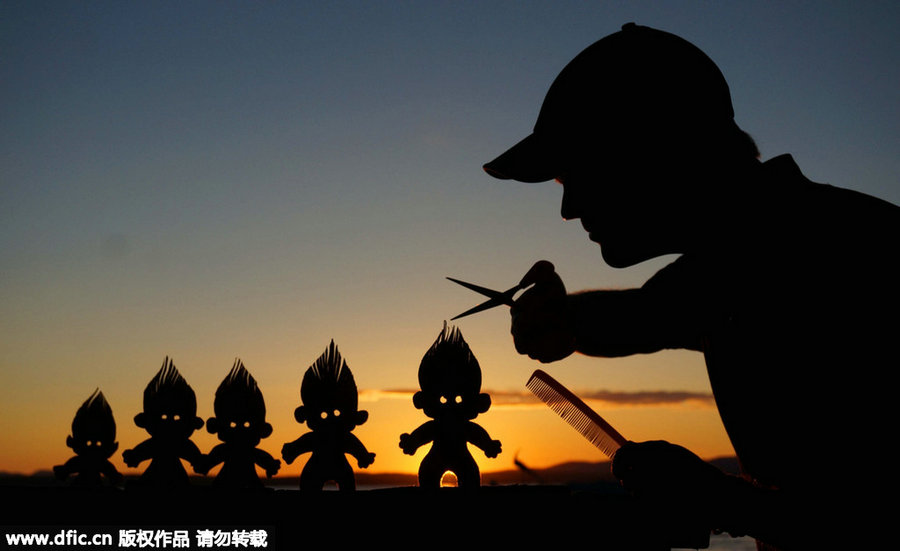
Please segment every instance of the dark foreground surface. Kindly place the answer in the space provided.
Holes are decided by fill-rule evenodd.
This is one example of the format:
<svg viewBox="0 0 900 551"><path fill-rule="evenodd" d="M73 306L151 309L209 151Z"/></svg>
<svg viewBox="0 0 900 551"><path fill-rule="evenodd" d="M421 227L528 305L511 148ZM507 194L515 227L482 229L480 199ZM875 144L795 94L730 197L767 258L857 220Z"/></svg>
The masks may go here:
<svg viewBox="0 0 900 551"><path fill-rule="evenodd" d="M6 532L23 527L86 530L90 527L105 527L118 534L119 530L188 529L192 535L199 530L243 530L266 529L266 549L324 548L330 545L391 545L405 549L491 547L552 545L562 547L587 544L598 549L642 549L707 548L709 532L692 528L685 520L690 511L652 510L637 504L626 495L556 486L487 486L473 491L447 487L436 492L410 487L342 492L305 493L293 490L225 490L212 487L192 487L183 491L131 488L1 487L0 497L8 510L0 523ZM226 548L254 548L230 543Z"/></svg>

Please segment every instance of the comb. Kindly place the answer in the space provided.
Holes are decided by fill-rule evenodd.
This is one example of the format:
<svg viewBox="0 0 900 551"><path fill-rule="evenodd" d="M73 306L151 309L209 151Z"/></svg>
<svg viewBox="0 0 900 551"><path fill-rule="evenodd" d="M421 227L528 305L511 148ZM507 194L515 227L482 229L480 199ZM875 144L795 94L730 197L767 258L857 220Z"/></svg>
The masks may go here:
<svg viewBox="0 0 900 551"><path fill-rule="evenodd" d="M536 370L527 382L526 387L592 443L611 458L620 447L628 441L598 414L585 404L582 400L545 372L541 370Z"/></svg>

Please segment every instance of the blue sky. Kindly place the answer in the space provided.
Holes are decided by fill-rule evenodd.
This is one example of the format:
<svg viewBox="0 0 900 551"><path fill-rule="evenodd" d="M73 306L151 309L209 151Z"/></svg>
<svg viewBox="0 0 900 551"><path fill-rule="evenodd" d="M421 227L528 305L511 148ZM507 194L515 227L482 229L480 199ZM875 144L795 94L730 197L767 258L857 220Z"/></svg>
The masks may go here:
<svg viewBox="0 0 900 551"><path fill-rule="evenodd" d="M552 260L571 289L637 286L671 257L623 271L607 267L578 224L559 219L559 187L493 181L480 166L530 132L545 92L560 69L583 48L631 20L678 34L698 45L718 64L730 84L737 122L756 139L764 159L790 152L808 177L900 203L900 4L891 2L0 2L0 19L0 325L0 402L4 418L20 414L63 432L72 413L97 385L129 420L144 387L169 354L201 396L209 397L238 355L264 387L291 387L280 400L292 411L300 373L335 339L363 388L414 387L415 368L444 321L480 300L443 279L448 275L501 289L509 288L539 258ZM707 390L702 360L689 353L670 353L614 360L567 359L562 368L572 385L617 390ZM485 368L486 387L521 388L534 366L512 350L506 313L498 310L460 321L460 327ZM63 404L65 422L47 414L46 403Z"/></svg>

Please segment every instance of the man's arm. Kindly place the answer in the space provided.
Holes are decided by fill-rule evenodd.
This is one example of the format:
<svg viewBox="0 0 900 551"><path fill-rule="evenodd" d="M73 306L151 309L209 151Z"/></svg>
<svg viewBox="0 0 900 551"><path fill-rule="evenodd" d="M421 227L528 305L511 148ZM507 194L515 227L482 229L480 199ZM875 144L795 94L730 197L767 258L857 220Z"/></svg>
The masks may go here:
<svg viewBox="0 0 900 551"><path fill-rule="evenodd" d="M668 348L701 349L702 321L708 312L706 295L703 290L694 263L682 257L661 270L640 289L606 290L567 294L563 283L548 261L539 261L522 279L522 285L534 285L516 301L511 310L512 321L511 330L517 351L546 363L561 359L576 351L587 355L611 357L653 352Z"/></svg>
<svg viewBox="0 0 900 551"><path fill-rule="evenodd" d="M614 357L655 352L665 349L677 348L699 350L701 345L701 332L693 310L697 305L681 304L667 295L643 288L638 289L589 291L567 295L567 308L570 313L575 343L575 351L591 356Z"/></svg>

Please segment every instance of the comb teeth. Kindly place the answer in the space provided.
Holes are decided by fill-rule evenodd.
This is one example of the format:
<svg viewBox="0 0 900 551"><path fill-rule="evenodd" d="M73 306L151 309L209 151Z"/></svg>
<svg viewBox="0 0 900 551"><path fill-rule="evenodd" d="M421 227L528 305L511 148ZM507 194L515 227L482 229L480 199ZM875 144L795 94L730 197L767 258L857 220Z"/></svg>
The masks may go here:
<svg viewBox="0 0 900 551"><path fill-rule="evenodd" d="M620 434L599 415L590 408L580 399L547 374L541 370L536 370L526 385L528 389L545 403L593 444L611 458L615 453L627 440Z"/></svg>

